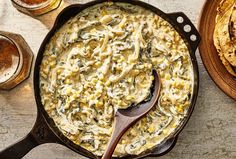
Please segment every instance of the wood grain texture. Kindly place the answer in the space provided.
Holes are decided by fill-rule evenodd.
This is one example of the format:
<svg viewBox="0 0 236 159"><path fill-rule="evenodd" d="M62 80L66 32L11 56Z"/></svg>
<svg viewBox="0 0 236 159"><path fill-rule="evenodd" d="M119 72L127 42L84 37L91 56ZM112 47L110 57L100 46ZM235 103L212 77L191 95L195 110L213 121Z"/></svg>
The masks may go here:
<svg viewBox="0 0 236 159"><path fill-rule="evenodd" d="M202 58L204 64L207 70L214 81L225 93L231 97L236 100L236 79L229 73L227 71L221 61L217 51L214 45L213 37L215 25L215 18L217 13L216 10L218 6L220 1L215 1L207 0L202 11L202 14L201 19L199 25L199 31L202 37L202 41L199 46L200 54Z"/></svg>
<svg viewBox="0 0 236 159"><path fill-rule="evenodd" d="M196 107L190 120L180 135L177 144L171 152L159 159L235 159L236 155L236 103L219 89L210 78L203 65L200 57L197 51L197 58L199 63L200 75L200 89ZM36 118L36 107L33 92L32 74L31 77L13 90L9 92L0 92L0 150L20 139L26 135L31 130ZM48 27L39 21L21 13L20 13L13 8L10 1L0 0L0 30L9 31L21 34L29 44L35 55L36 55L39 47L43 39L48 31ZM162 10L166 12L182 11L197 25L201 10L205 0L165 0L149 0L149 2ZM86 159L65 147L55 144L45 144L34 149L23 158L27 159ZM74 2L83 3L85 0L74 0Z"/></svg>

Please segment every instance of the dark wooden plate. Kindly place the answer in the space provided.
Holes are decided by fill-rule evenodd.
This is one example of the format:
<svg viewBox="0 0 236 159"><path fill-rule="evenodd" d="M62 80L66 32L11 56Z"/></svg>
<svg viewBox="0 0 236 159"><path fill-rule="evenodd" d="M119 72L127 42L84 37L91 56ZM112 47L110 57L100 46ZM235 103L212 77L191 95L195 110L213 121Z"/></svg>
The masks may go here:
<svg viewBox="0 0 236 159"><path fill-rule="evenodd" d="M199 46L199 49L200 53L203 63L209 74L213 80L218 86L222 91L223 91L229 96L236 100L236 78L234 77L229 73L228 73L226 69L222 63L218 55L218 53L214 45L213 38L213 36L215 25L216 10L218 5L220 2L220 0L206 0L201 16L199 23L199 31L202 38L202 40Z"/></svg>

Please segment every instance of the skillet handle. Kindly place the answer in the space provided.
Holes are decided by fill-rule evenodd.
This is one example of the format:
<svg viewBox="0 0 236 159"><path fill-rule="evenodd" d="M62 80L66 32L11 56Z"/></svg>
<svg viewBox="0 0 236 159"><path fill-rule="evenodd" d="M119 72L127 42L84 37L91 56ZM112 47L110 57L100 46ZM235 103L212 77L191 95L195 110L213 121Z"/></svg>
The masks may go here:
<svg viewBox="0 0 236 159"><path fill-rule="evenodd" d="M5 150L0 151L0 159L20 159L24 157L28 152L37 146L41 144L54 142L59 143L60 143L60 141L52 132L45 122L43 117L38 115L36 122L33 128L29 134L21 140L5 149Z"/></svg>
<svg viewBox="0 0 236 159"><path fill-rule="evenodd" d="M3 159L20 159L24 157L30 150L39 145L36 141L34 137L33 137L31 133L30 132L27 136L13 145L10 146L4 150L0 152L0 158Z"/></svg>
<svg viewBox="0 0 236 159"><path fill-rule="evenodd" d="M167 15L171 18L173 23L178 26L178 31L180 31L187 40L187 41L190 45L190 47L193 53L195 53L196 50L201 40L201 39L200 35L198 31L194 25L186 15L182 12L177 12L173 13L168 13Z"/></svg>
<svg viewBox="0 0 236 159"><path fill-rule="evenodd" d="M178 138L178 136L174 137L169 139L165 142L161 144L151 152L148 156L157 157L162 156L166 154L172 150L176 143Z"/></svg>

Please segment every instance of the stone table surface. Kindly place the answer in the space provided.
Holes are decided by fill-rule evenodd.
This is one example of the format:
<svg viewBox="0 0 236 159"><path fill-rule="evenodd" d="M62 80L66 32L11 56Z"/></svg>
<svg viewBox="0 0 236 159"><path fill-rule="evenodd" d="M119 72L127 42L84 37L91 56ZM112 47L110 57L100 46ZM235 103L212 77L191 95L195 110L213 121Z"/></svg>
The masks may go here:
<svg viewBox="0 0 236 159"><path fill-rule="evenodd" d="M216 86L207 73L203 65L198 51L196 52L200 71L200 88L196 106L191 118L186 126L179 136L178 141L173 150L159 159L163 159L232 159L236 159L236 102L227 96ZM30 131L34 124L36 117L36 106L33 91L33 83L32 72L30 78L11 91L0 91L0 150L1 150L14 143L26 135ZM19 12L12 6L10 0L0 0L0 30L13 32L21 34L28 43L36 57L37 52L42 41L49 30L51 19L46 16L38 18L40 19L44 19L43 23ZM204 0L146 0L146 1L166 12L183 11L191 20L197 26L201 10L204 4ZM35 148L26 155L23 159L86 159L67 148L57 144L45 144ZM67 0L67 3L72 3L74 2L83 3L87 1L81 0Z"/></svg>

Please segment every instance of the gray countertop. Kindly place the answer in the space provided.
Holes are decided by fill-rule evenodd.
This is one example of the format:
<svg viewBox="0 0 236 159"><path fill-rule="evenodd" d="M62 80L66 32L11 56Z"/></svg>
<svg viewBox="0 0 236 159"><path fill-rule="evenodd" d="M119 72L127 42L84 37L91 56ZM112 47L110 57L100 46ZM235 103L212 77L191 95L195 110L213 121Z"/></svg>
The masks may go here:
<svg viewBox="0 0 236 159"><path fill-rule="evenodd" d="M179 136L177 144L171 152L159 159L189 159L217 159L236 159L236 102L224 94L214 83L210 78L205 69L200 58L198 50L197 55L200 73L200 88L196 106L192 116L186 127L184 129ZM9 92L5 91L0 91L0 150L14 143L26 135L30 131L34 124L36 117L36 106L33 93L33 83L32 72L30 78ZM39 47L41 43L48 31L48 27L39 21L19 12L14 8L12 6L9 0L0 0L0 30L13 32L21 34L28 43L35 55L36 56ZM189 17L196 26L200 17L201 10L204 4L204 0L147 0L146 1L166 12L171 12L182 11ZM84 159L84 158L65 147L55 144L46 144L37 147L27 154L24 159L79 159ZM83 0L69 0L75 2L82 3L87 2Z"/></svg>

